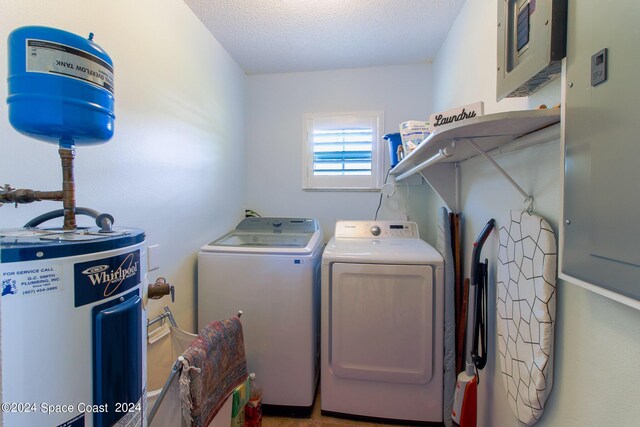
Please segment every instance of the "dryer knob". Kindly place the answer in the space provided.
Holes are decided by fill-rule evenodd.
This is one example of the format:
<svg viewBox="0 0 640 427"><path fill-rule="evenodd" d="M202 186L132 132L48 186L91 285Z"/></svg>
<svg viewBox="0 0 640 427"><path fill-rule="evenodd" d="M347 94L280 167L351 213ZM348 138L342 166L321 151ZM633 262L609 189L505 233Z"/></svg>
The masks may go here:
<svg viewBox="0 0 640 427"><path fill-rule="evenodd" d="M372 226L370 229L371 233L375 236L379 236L381 232L381 230L379 226Z"/></svg>

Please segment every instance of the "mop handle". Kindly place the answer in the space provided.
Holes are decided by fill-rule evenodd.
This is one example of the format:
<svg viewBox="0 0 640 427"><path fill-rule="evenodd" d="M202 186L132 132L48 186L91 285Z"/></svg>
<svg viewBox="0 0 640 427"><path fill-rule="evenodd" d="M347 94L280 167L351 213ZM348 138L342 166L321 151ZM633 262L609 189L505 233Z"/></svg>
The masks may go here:
<svg viewBox="0 0 640 427"><path fill-rule="evenodd" d="M466 357L466 367L465 372L472 377L475 373L475 365L473 356L475 340L475 327L477 320L477 315L476 310L478 294L478 266L483 245L493 229L495 225L495 221L492 217L487 223L478 237L474 244L472 255L471 270L468 301L467 306L467 320L465 337Z"/></svg>

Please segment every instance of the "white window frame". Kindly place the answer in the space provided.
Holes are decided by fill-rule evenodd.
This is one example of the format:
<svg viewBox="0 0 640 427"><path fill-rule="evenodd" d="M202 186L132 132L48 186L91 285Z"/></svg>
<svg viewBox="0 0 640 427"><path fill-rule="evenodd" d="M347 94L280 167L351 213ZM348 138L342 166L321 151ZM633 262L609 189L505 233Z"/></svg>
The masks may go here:
<svg viewBox="0 0 640 427"><path fill-rule="evenodd" d="M323 191L378 191L382 188L384 153L383 146L381 142L384 119L382 111L365 111L363 112L328 113L309 113L303 115L303 190L312 191L316 190ZM323 120L334 119L338 122L346 122L360 118L371 119L373 123L372 132L371 175L341 175L333 176L313 174L313 168L314 151L313 142L314 122L319 119Z"/></svg>

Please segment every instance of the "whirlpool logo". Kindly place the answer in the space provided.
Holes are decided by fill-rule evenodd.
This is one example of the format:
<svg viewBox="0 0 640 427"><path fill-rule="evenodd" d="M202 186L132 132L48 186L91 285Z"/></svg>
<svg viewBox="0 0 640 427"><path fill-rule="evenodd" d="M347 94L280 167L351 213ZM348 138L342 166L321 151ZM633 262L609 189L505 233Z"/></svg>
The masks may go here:
<svg viewBox="0 0 640 427"><path fill-rule="evenodd" d="M140 263L140 255L138 250L128 253L109 258L97 260L76 264L74 268L75 272L75 305L76 307L106 298L117 293L125 291L137 285L140 281L139 267Z"/></svg>
<svg viewBox="0 0 640 427"><path fill-rule="evenodd" d="M104 296L107 297L111 295L115 292L125 279L135 276L138 271L138 262L133 263L133 253L130 253L125 259L117 268L107 272L110 266L105 264L88 268L82 271L82 274L87 275L93 285L100 285L104 286Z"/></svg>
<svg viewBox="0 0 640 427"><path fill-rule="evenodd" d="M108 269L110 265L101 265L93 267L84 270L82 273L86 275L96 275L96 273L102 272Z"/></svg>

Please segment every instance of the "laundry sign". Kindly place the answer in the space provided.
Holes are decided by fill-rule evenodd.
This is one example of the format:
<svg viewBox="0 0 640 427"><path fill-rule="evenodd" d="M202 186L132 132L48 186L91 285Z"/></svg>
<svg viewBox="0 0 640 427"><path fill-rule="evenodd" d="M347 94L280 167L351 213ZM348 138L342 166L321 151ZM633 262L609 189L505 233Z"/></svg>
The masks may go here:
<svg viewBox="0 0 640 427"><path fill-rule="evenodd" d="M429 120L429 132L432 133L440 127L444 125L463 122L476 117L482 116L484 112L484 104L483 101L459 107L443 112L431 114Z"/></svg>

